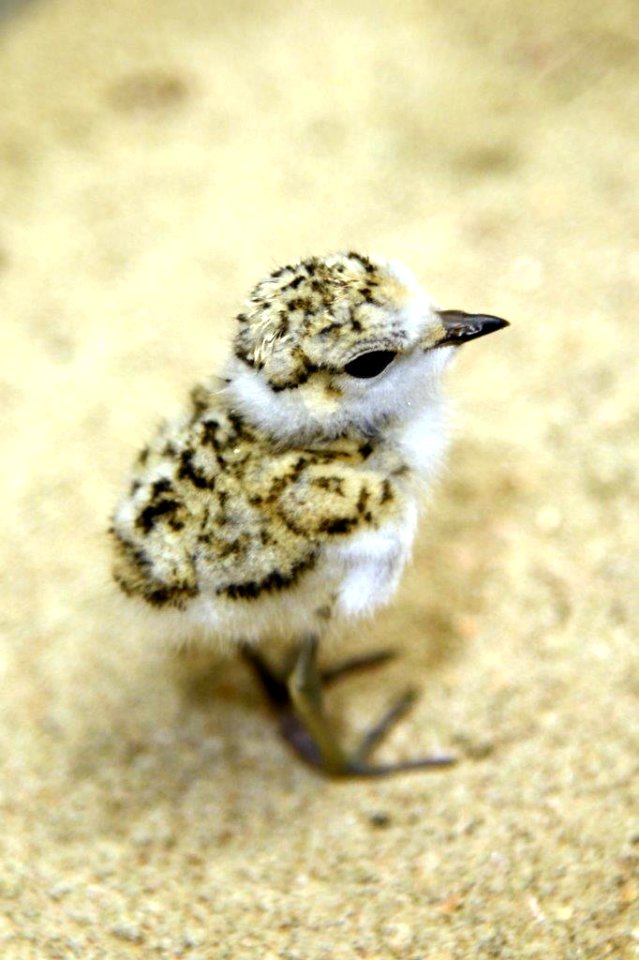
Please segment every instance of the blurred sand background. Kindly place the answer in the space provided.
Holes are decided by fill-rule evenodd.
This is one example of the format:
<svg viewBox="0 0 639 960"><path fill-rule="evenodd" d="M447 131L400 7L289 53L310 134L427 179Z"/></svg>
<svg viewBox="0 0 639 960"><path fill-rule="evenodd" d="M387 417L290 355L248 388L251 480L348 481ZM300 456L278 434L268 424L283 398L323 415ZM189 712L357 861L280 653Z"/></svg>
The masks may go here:
<svg viewBox="0 0 639 960"><path fill-rule="evenodd" d="M514 958L636 958L639 954L638 694L638 481L637 304L639 300L639 29L636 2L481 2L222 3L217 0L43 0L3 6L0 33L0 381L2 488L0 954L7 958L285 958L295 960ZM462 760L454 770L371 783L326 783L298 763L279 742L265 706L241 665L178 661L122 613L110 581L105 527L132 456L161 416L179 410L189 385L219 368L240 302L250 285L281 262L346 246L404 259L444 306L496 312L513 320L510 330L466 348L448 381L457 412L452 456L396 603L368 627L344 634L342 654L392 644L403 654L393 666L344 683L331 694L331 707L351 737L409 680L420 682L424 697L381 752L387 758L451 748Z"/></svg>

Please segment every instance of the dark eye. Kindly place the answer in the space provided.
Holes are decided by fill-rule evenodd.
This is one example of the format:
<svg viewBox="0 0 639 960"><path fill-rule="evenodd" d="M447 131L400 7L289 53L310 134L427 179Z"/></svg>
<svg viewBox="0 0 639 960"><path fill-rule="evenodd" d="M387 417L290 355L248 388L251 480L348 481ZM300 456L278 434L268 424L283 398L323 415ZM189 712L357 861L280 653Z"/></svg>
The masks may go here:
<svg viewBox="0 0 639 960"><path fill-rule="evenodd" d="M378 350L362 354L349 362L344 368L345 372L354 377L359 378L373 378L380 374L392 361L396 357L396 352L385 350Z"/></svg>

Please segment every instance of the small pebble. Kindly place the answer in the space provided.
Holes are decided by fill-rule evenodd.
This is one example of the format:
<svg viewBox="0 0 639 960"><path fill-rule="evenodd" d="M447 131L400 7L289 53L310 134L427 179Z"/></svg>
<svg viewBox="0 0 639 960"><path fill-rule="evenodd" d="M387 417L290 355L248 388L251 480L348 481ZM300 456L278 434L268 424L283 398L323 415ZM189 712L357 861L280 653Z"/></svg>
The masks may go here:
<svg viewBox="0 0 639 960"><path fill-rule="evenodd" d="M371 825L377 828L387 828L392 822L390 815L382 811L377 811L369 815L369 821Z"/></svg>

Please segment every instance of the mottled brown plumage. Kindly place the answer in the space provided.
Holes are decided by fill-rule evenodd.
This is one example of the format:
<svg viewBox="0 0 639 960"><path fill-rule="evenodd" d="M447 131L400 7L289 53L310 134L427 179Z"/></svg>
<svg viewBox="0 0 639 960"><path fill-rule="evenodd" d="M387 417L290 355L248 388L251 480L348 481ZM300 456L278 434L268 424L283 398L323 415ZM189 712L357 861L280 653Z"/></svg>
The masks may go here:
<svg viewBox="0 0 639 960"><path fill-rule="evenodd" d="M360 437L338 438L328 442L283 447L227 408L223 392L201 388L194 391L192 416L176 425L165 426L135 464L129 494L113 528L116 547L115 579L127 594L138 595L153 605L182 608L204 588L218 595L236 600L253 600L265 593L291 588L301 576L315 566L322 544L359 530L375 529L398 513L397 498L403 495L410 472L406 464L389 452L375 470L366 465L375 447Z"/></svg>

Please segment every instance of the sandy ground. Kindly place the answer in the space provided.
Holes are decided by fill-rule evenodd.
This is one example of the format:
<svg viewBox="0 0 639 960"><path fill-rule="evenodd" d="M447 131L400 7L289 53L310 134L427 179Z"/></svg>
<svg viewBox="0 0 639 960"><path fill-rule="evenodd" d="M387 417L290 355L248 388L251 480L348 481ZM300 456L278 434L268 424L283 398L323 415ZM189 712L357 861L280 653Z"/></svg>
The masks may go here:
<svg viewBox="0 0 639 960"><path fill-rule="evenodd" d="M639 35L634 2L334 3L223 3L216 0L52 0L6 9L0 27L0 381L2 484L0 951L5 958L285 958L293 960L516 958L631 959L639 956L638 675L635 647L639 562L637 519L639 399L636 362L639 285ZM418 708L382 751L386 758L451 748L462 760L454 770L371 783L328 783L298 764L276 738L269 715L242 665L177 660L126 616L110 582L105 526L131 457L160 416L179 409L188 385L219 367L240 301L251 284L280 262L345 246L405 259L443 305L499 313L514 321L510 330L466 349L448 384L458 412L452 456L396 603L367 628L343 633L342 654L393 643L403 655L393 666L339 686L329 704L351 738L409 678L424 689Z"/></svg>

